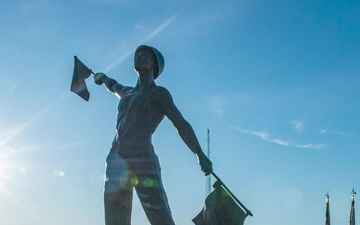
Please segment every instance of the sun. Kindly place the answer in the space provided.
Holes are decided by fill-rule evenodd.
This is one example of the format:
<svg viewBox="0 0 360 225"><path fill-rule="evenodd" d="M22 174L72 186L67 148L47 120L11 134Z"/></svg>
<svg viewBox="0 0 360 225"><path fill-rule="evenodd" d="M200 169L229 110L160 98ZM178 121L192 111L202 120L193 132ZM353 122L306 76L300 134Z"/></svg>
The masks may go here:
<svg viewBox="0 0 360 225"><path fill-rule="evenodd" d="M14 180L15 172L20 172L25 170L21 168L16 164L11 161L11 154L8 149L7 149L3 147L1 148L0 149L0 194L4 194L8 196L11 191L8 185L11 183L16 183L16 182L15 178Z"/></svg>
<svg viewBox="0 0 360 225"><path fill-rule="evenodd" d="M8 170L13 166L7 162L6 161L6 157L7 155L2 152L0 152L0 192L3 192L4 186L4 182L6 182L6 180L9 180Z"/></svg>

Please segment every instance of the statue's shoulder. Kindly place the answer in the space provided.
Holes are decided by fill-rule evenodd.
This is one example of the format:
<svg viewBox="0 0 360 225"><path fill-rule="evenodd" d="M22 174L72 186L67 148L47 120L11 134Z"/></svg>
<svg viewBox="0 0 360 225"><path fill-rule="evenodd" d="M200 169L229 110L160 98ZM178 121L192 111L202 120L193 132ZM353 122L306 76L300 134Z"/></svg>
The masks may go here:
<svg viewBox="0 0 360 225"><path fill-rule="evenodd" d="M153 97L158 101L165 101L169 99L172 99L172 97L170 93L165 87L159 86L155 86L153 89Z"/></svg>
<svg viewBox="0 0 360 225"><path fill-rule="evenodd" d="M153 92L155 95L164 96L171 95L170 93L165 87L161 86L156 86L153 88Z"/></svg>
<svg viewBox="0 0 360 225"><path fill-rule="evenodd" d="M123 86L122 90L123 94L126 94L130 92L134 89L134 87L128 86Z"/></svg>
<svg viewBox="0 0 360 225"><path fill-rule="evenodd" d="M112 91L116 94L121 98L122 97L133 90L134 88L129 86L125 86L118 84L116 84L112 86Z"/></svg>

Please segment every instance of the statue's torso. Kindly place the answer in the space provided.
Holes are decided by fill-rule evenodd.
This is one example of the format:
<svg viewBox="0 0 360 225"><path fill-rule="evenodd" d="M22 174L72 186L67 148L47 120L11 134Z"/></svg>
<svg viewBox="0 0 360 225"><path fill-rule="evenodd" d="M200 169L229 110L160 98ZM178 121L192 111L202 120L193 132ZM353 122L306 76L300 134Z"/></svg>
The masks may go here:
<svg viewBox="0 0 360 225"><path fill-rule="evenodd" d="M124 94L121 99L118 108L117 125L116 123L117 134L114 141L117 145L134 146L151 145L151 138L157 127L165 116L161 109L156 93L157 87L154 87L145 88L137 90L134 89Z"/></svg>

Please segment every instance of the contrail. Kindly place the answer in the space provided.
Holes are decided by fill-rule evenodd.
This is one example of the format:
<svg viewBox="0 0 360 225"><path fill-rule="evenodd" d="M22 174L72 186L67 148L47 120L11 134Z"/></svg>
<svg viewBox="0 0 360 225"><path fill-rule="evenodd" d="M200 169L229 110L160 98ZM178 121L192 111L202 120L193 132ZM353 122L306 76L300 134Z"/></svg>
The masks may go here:
<svg viewBox="0 0 360 225"><path fill-rule="evenodd" d="M172 23L175 20L176 16L173 16L165 21L158 27L154 30L148 35L140 41L141 42L136 45L137 46L141 44L150 40L156 36ZM126 52L115 61L105 68L103 71L106 73L110 71L120 64L122 62L128 57L133 54L134 51L133 50L134 47L132 47L131 50L130 50Z"/></svg>
<svg viewBox="0 0 360 225"><path fill-rule="evenodd" d="M46 113L50 110L61 101L64 97L63 95L62 97L57 99L35 114L30 118L22 124L15 129L6 137L0 142L0 149L11 150L7 148L6 149L5 145L18 135L25 130L39 119Z"/></svg>
<svg viewBox="0 0 360 225"><path fill-rule="evenodd" d="M158 35L158 34L172 23L176 17L177 16L174 16L170 18L163 23L156 29L152 32L146 37L142 40L141 41L141 42L145 42L149 40Z"/></svg>

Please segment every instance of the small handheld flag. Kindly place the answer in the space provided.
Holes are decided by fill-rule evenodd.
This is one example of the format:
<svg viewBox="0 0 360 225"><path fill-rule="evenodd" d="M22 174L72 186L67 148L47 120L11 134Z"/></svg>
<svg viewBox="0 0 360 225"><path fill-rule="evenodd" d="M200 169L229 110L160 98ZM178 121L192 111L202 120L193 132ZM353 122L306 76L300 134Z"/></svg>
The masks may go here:
<svg viewBox="0 0 360 225"><path fill-rule="evenodd" d="M91 74L94 74L91 69L90 69L75 56L74 57L74 68L70 91L71 91L77 94L82 98L87 101L89 100L90 96L90 94L87 88L85 81Z"/></svg>
<svg viewBox="0 0 360 225"><path fill-rule="evenodd" d="M205 205L201 212L192 220L195 225L243 225L245 219L248 215L253 216L253 215L233 194L219 178L213 171L212 174L217 180L214 185L215 190L209 194L205 201Z"/></svg>

